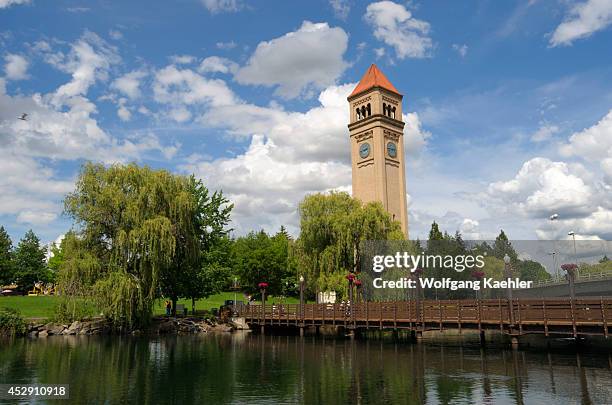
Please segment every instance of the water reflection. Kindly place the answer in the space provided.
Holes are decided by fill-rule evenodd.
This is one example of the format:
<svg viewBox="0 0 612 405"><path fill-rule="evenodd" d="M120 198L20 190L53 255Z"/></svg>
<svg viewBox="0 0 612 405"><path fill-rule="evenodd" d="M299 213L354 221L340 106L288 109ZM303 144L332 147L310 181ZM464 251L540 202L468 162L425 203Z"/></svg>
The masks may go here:
<svg viewBox="0 0 612 405"><path fill-rule="evenodd" d="M127 403L151 404L160 403L245 403L366 404L370 403L457 404L612 403L612 360L608 354L532 352L464 347L446 347L377 340L354 341L307 337L258 336L245 334L171 337L157 339L133 338L62 337L33 340L24 339L0 342L0 383L70 383L72 403Z"/></svg>

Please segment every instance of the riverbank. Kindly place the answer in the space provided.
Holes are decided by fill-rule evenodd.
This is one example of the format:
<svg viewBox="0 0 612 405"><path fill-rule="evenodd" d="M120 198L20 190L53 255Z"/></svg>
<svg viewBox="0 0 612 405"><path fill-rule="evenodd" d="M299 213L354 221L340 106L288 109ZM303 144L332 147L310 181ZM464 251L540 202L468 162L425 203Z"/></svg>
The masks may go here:
<svg viewBox="0 0 612 405"><path fill-rule="evenodd" d="M111 326L106 320L101 318L91 320L75 321L69 324L48 322L49 323L30 323L27 329L26 336L33 338L42 338L52 336L84 335L86 336L119 334L142 335L153 335L192 334L216 332L231 332L237 330L245 330L249 327L238 320L230 320L222 323L219 319L196 317L164 317L154 317L151 323L147 328L141 329L137 329L123 333L119 333L111 328Z"/></svg>

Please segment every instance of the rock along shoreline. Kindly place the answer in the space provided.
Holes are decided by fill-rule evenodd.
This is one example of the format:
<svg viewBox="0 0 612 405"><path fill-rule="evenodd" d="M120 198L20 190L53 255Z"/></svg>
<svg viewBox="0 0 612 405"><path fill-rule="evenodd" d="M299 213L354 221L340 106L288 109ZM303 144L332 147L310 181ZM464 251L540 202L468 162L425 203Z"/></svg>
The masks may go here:
<svg viewBox="0 0 612 405"><path fill-rule="evenodd" d="M248 326L239 319L236 319L225 322L195 317L154 317L151 323L147 328L131 330L126 332L122 332L112 329L109 323L104 319L95 319L91 320L75 321L69 324L57 323L32 323L28 325L28 329L25 336L32 338L40 338L52 336L60 336L79 335L83 336L102 335L178 335L206 333L230 333L237 330L249 330Z"/></svg>

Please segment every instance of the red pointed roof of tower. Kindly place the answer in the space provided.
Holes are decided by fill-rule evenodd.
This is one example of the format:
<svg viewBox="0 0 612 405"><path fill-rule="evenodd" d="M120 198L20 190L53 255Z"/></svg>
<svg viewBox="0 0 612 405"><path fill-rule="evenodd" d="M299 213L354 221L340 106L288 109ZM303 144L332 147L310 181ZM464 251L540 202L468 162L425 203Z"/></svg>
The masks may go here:
<svg viewBox="0 0 612 405"><path fill-rule="evenodd" d="M350 98L367 90L374 87L380 87L390 91L399 95L401 94L391 83L375 64L372 64L361 79L359 83L353 91L348 98Z"/></svg>

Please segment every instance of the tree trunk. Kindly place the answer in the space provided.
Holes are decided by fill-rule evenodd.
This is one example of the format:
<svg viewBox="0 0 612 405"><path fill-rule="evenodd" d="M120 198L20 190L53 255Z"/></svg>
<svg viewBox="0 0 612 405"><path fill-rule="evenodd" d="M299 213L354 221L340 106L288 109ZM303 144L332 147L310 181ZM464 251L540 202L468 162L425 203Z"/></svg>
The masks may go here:
<svg viewBox="0 0 612 405"><path fill-rule="evenodd" d="M195 298L192 297L192 315L195 315Z"/></svg>
<svg viewBox="0 0 612 405"><path fill-rule="evenodd" d="M176 309L178 298L179 297L172 297L172 316L176 316Z"/></svg>

